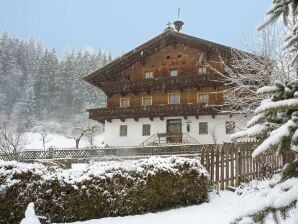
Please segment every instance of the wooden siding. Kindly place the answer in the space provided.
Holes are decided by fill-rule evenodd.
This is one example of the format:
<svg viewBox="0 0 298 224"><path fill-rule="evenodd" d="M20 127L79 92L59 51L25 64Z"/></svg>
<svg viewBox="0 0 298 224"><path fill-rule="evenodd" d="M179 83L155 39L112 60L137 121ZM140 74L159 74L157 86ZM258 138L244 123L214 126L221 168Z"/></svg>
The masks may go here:
<svg viewBox="0 0 298 224"><path fill-rule="evenodd" d="M196 89L187 89L182 91L178 90L173 90L165 92L167 93L161 92L153 92L149 94L147 92L143 92L139 93L136 95L133 93L129 93L121 96L120 94L116 94L111 96L112 97L108 97L107 103L107 107L109 108L113 108L120 107L120 99L123 98L129 98L130 100L130 105L131 107L135 107L142 106L142 97L145 97L152 96L152 105L167 105L168 103L168 94L171 93L179 93L180 95L180 104L194 104L198 102L197 99L197 95L198 93L203 94L208 94L209 96L209 104L222 104L224 99L223 95L223 91L224 87L221 87L216 90L215 91L213 87L209 87L207 88L203 88L199 91Z"/></svg>
<svg viewBox="0 0 298 224"><path fill-rule="evenodd" d="M154 54L149 56L142 61L137 62L125 69L121 71L118 77L118 80L125 80L128 76L131 81L139 81L145 79L145 72L152 72L155 79L170 76L170 70L177 70L179 74L187 75L188 74L198 74L199 66L205 66L199 63L199 59L203 56L204 60L202 61L207 60L209 64L219 70L223 70L222 64L218 63L218 59L216 55L207 56L207 52L202 51L197 49L191 48L182 44L175 45L170 45L162 49ZM207 73L210 73L210 69L207 67ZM208 60L209 57L212 60Z"/></svg>

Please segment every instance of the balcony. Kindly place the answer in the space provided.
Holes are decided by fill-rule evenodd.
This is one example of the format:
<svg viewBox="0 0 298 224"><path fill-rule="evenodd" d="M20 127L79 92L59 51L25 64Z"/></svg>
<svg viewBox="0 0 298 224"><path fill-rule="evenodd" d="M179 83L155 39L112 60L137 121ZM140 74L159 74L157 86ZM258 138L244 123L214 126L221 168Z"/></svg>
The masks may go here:
<svg viewBox="0 0 298 224"><path fill-rule="evenodd" d="M136 94L139 92L145 92L162 91L164 92L168 90L181 90L194 88L198 89L202 87L213 87L222 86L223 82L220 81L220 77L215 74L210 74L206 75L182 75L175 77L164 77L157 79L146 79L138 81L131 81L127 80L110 82L102 82L98 87L102 89L107 95L118 94L123 94L127 93L132 92Z"/></svg>
<svg viewBox="0 0 298 224"><path fill-rule="evenodd" d="M216 115L218 111L210 107L206 106L202 104L176 104L174 105L155 105L143 107L138 107L116 108L105 108L91 109L87 110L89 113L89 118L103 123L106 121L110 122L114 119L119 119L123 121L126 119L132 118L137 121L140 118L149 118L152 120L157 117L163 120L164 117L175 116L183 116L186 120L188 116L194 116L198 117L200 115Z"/></svg>

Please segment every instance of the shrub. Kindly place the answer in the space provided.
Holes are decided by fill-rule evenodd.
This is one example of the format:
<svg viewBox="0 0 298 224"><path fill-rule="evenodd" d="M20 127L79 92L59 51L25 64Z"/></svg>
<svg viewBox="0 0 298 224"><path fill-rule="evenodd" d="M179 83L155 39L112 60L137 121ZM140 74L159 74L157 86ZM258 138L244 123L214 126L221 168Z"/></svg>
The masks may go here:
<svg viewBox="0 0 298 224"><path fill-rule="evenodd" d="M112 162L101 162L93 164L82 170L63 170L58 168L49 171L46 167L40 164L27 164L12 162L0 162L0 223L17 223L22 219L27 204L32 201L35 202L37 214L45 216L55 222L65 222L98 218L109 216L120 216L138 214L149 212L154 212L166 209L193 204L197 204L208 200L208 194L209 180L207 172L200 164L198 160L175 157L169 158L163 158L152 157L152 158L134 161Z"/></svg>

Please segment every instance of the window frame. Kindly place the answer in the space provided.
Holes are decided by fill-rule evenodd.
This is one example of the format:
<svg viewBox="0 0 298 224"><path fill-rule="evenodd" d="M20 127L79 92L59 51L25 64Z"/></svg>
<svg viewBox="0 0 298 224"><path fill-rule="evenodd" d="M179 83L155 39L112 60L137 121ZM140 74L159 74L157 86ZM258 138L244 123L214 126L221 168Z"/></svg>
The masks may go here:
<svg viewBox="0 0 298 224"><path fill-rule="evenodd" d="M154 78L154 74L153 71L146 71L144 75L144 78L147 79L153 79ZM148 78L147 75L147 74L149 74Z"/></svg>
<svg viewBox="0 0 298 224"><path fill-rule="evenodd" d="M142 97L142 106L151 106L152 104L152 96L144 96L146 97ZM144 102L145 99L150 99L151 103L150 105L145 105Z"/></svg>
<svg viewBox="0 0 298 224"><path fill-rule="evenodd" d="M120 125L119 134L120 137L127 137L128 133L128 125ZM126 128L124 130L121 128Z"/></svg>
<svg viewBox="0 0 298 224"><path fill-rule="evenodd" d="M126 98L128 97L124 98L120 98L120 107L123 108L130 107L130 98ZM128 100L128 106L123 106L122 100Z"/></svg>
<svg viewBox="0 0 298 224"><path fill-rule="evenodd" d="M225 124L226 134L234 134L235 132L236 126L236 122L234 121L226 121ZM233 129L228 129L228 125L227 124L229 123L233 123ZM231 130L233 131L230 131Z"/></svg>
<svg viewBox="0 0 298 224"><path fill-rule="evenodd" d="M181 101L180 97L180 93L168 93L168 104L171 105L180 104L180 99ZM178 103L170 103L171 95L178 95L178 100L179 98Z"/></svg>
<svg viewBox="0 0 298 224"><path fill-rule="evenodd" d="M209 135L209 126L208 122L199 122L199 135ZM204 125L202 124L206 124L206 132L201 132L201 130L200 125Z"/></svg>
<svg viewBox="0 0 298 224"><path fill-rule="evenodd" d="M198 71L199 75L203 75L207 74L207 66L200 66L198 69Z"/></svg>
<svg viewBox="0 0 298 224"><path fill-rule="evenodd" d="M203 103L207 103L205 104L209 103L209 94L207 93L197 93L197 103L200 103L198 104ZM200 100L200 96L205 96L206 94L207 98L207 102L203 101L205 102L201 102Z"/></svg>
<svg viewBox="0 0 298 224"><path fill-rule="evenodd" d="M143 124L142 127L142 136L151 136L151 125L149 124ZM149 129L145 129L146 126L148 128L149 126Z"/></svg>
<svg viewBox="0 0 298 224"><path fill-rule="evenodd" d="M176 69L171 69L170 72L170 77L177 77L178 75L178 70ZM176 74L174 75L172 75L172 72L176 72Z"/></svg>

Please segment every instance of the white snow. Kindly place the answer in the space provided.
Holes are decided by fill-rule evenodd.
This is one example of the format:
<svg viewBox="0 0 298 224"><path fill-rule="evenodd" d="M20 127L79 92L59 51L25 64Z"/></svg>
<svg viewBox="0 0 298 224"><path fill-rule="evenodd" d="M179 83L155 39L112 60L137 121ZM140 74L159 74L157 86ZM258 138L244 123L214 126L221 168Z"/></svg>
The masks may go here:
<svg viewBox="0 0 298 224"><path fill-rule="evenodd" d="M291 134L289 129L294 127L297 125L292 121L294 120L289 120L289 121L278 128L271 132L269 137L265 140L256 148L252 154L253 157L255 157L264 152L268 150L273 146L279 144L282 140L284 138L290 136L290 134Z"/></svg>
<svg viewBox="0 0 298 224"><path fill-rule="evenodd" d="M218 195L212 192L210 195L210 202L183 208L174 209L167 211L155 213L148 213L143 215L139 215L122 217L111 217L93 220L74 222L70 224L169 224L195 224L199 223L206 224L229 224L237 218L240 217L246 217L239 223L244 224L253 224L250 218L244 216L258 208L262 208L270 202L274 202L277 206L283 200L288 200L288 202L298 197L298 188L293 187L294 185L298 186L298 179L281 184L274 188L272 193L270 187L272 184L276 184L279 179L277 176L273 180L259 181L253 181L246 185L243 189L239 188L237 192L221 191ZM294 219L297 214L297 208L290 211L289 217L286 221L282 221L281 224L295 224ZM285 191L282 192L282 197L278 200L282 188L292 186L290 194ZM274 224L273 218L269 216L266 221L266 224Z"/></svg>
<svg viewBox="0 0 298 224"><path fill-rule="evenodd" d="M274 102L275 101L269 101L267 100L260 105L255 111L256 114L270 110L280 110L280 107L282 110L287 109L297 109L298 107L298 99L296 98L292 99L290 99L278 101Z"/></svg>
<svg viewBox="0 0 298 224"><path fill-rule="evenodd" d="M53 134L49 134L49 140L46 144L47 148L51 147L60 148L75 148L75 142L74 140L61 135ZM41 134L29 132L25 134L25 138L27 139L27 144L25 145L25 149L31 150L36 150L38 149L42 151L43 147L41 139ZM102 146L103 139L103 135L95 136L95 140L94 145L97 146ZM90 146L89 142L84 139L82 139L79 146L81 148Z"/></svg>
<svg viewBox="0 0 298 224"><path fill-rule="evenodd" d="M271 93L277 91L278 90L277 86L265 86L257 90L257 94Z"/></svg>
<svg viewBox="0 0 298 224"><path fill-rule="evenodd" d="M35 215L34 204L32 201L31 203L29 203L25 212L25 218L23 218L20 224L40 224L40 222L37 216Z"/></svg>

